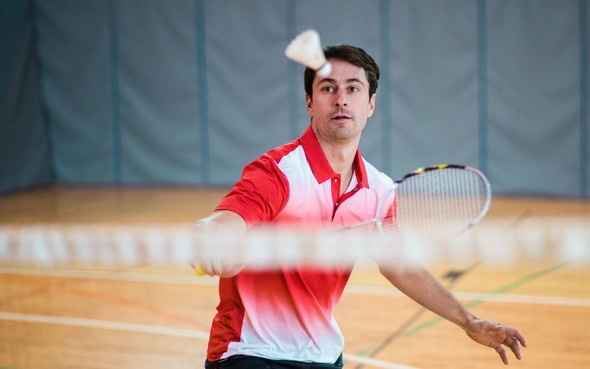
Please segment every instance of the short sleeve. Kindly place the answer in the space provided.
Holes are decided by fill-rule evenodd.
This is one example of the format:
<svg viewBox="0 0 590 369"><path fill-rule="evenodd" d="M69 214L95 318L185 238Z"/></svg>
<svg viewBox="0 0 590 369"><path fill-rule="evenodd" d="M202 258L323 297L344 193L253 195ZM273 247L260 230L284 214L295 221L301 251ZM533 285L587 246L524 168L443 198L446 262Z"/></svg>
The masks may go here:
<svg viewBox="0 0 590 369"><path fill-rule="evenodd" d="M238 214L246 221L248 228L252 228L255 224L271 222L280 212L285 206L289 197L289 187L287 179L283 172L279 168L276 162L269 155L263 155L258 159L247 165L244 169L240 180L234 185L232 189L222 200L215 210L227 210L232 211Z"/></svg>

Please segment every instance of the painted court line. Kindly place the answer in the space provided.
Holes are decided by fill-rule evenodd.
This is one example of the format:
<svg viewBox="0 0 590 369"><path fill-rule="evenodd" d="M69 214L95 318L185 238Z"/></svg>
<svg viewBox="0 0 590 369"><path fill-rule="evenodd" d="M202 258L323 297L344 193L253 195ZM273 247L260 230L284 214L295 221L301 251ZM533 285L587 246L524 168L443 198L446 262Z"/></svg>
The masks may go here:
<svg viewBox="0 0 590 369"><path fill-rule="evenodd" d="M388 369L419 369L419 368L382 360L354 355L348 354L343 354L343 360L353 362L358 364L367 365L373 367Z"/></svg>
<svg viewBox="0 0 590 369"><path fill-rule="evenodd" d="M10 274L57 277L123 281L188 285L194 285L217 286L218 279L213 277L196 277L189 273L185 275L177 274L129 272L97 271L39 268L22 268L0 267L0 274ZM491 302L518 303L527 304L582 307L590 307L590 298L577 298L549 296L518 295L499 293L462 292L454 291L454 295L460 300L483 300ZM393 287L349 285L345 288L347 293L367 295L388 296L405 296Z"/></svg>
<svg viewBox="0 0 590 369"><path fill-rule="evenodd" d="M28 314L5 312L0 312L0 320L16 321L20 322L62 325L90 328L94 328L152 334L207 340L209 335L205 332L195 330L157 326L119 322L108 321L60 316Z"/></svg>
<svg viewBox="0 0 590 369"><path fill-rule="evenodd" d="M138 272L99 270L58 269L54 268L27 268L5 267L0 267L0 274L8 274L38 276L103 280L138 282L189 285L208 285L217 286L219 280L214 277L196 277L192 271L187 266L187 271L186 275L181 274L156 272Z"/></svg>
<svg viewBox="0 0 590 369"><path fill-rule="evenodd" d="M98 320L92 319L45 315L4 312L0 312L0 320L23 322L30 323L62 325L87 328L92 328L152 334L169 336L201 340L208 340L209 336L207 332L189 329L176 328L148 325ZM348 354L343 354L344 360L360 364L386 369L420 369L418 368L404 365L377 359Z"/></svg>
<svg viewBox="0 0 590 369"><path fill-rule="evenodd" d="M462 300L484 300L487 302L494 302L517 303L543 305L548 305L580 307L590 307L590 299L586 298L576 298L549 296L519 295L508 295L501 293L464 292L463 292L453 291L453 295ZM397 290L391 287L357 286L348 286L345 290L349 293L356 294L382 296L406 296Z"/></svg>
<svg viewBox="0 0 590 369"><path fill-rule="evenodd" d="M510 283L499 288L493 292L499 296L503 296L507 292L527 284L535 280L550 274L566 266L568 264L558 264L551 267L534 272L517 279ZM439 316L438 316L426 322L407 330L404 334L405 338L411 336L417 333L442 321L443 319ZM464 306L470 308L489 302L483 298L479 298L472 301Z"/></svg>

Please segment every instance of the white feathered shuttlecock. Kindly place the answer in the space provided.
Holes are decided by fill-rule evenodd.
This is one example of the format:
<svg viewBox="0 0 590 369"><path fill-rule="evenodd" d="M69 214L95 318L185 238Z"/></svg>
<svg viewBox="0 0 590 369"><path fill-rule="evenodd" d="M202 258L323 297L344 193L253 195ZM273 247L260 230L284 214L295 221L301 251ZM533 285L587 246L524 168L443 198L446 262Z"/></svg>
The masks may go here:
<svg viewBox="0 0 590 369"><path fill-rule="evenodd" d="M318 75L323 76L329 75L333 67L326 59L322 49L317 31L313 30L307 30L298 35L287 47L284 54L289 58L310 68L315 70Z"/></svg>

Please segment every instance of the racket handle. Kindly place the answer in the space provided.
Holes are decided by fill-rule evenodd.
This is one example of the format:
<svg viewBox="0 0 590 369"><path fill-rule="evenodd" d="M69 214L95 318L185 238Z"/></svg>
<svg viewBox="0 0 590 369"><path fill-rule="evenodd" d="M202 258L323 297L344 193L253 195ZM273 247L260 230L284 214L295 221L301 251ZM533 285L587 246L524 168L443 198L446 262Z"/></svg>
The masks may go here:
<svg viewBox="0 0 590 369"><path fill-rule="evenodd" d="M195 263L194 267L195 275L201 277L206 275L206 273L205 271L199 263Z"/></svg>

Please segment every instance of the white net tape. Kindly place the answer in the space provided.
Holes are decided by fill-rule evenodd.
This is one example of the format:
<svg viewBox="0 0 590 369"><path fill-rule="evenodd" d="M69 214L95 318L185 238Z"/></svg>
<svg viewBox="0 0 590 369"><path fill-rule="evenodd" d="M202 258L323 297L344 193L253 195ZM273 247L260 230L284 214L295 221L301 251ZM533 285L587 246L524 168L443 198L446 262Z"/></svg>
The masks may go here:
<svg viewBox="0 0 590 369"><path fill-rule="evenodd" d="M196 234L189 225L68 225L0 226L0 265L58 266L67 264L100 265L169 264L185 265L200 259L212 257L241 262L247 260L252 268L266 268L280 265L337 266L346 266L362 260L375 260L393 263L422 263L473 260L508 265L521 261L560 261L584 265L590 264L590 220L561 218L557 219L531 219L516 225L505 221L487 221L473 229L458 236L443 239L416 234L393 238L385 238L378 234L364 234L352 232L334 233L307 232L300 230L274 228L252 231L237 239L225 234Z"/></svg>

